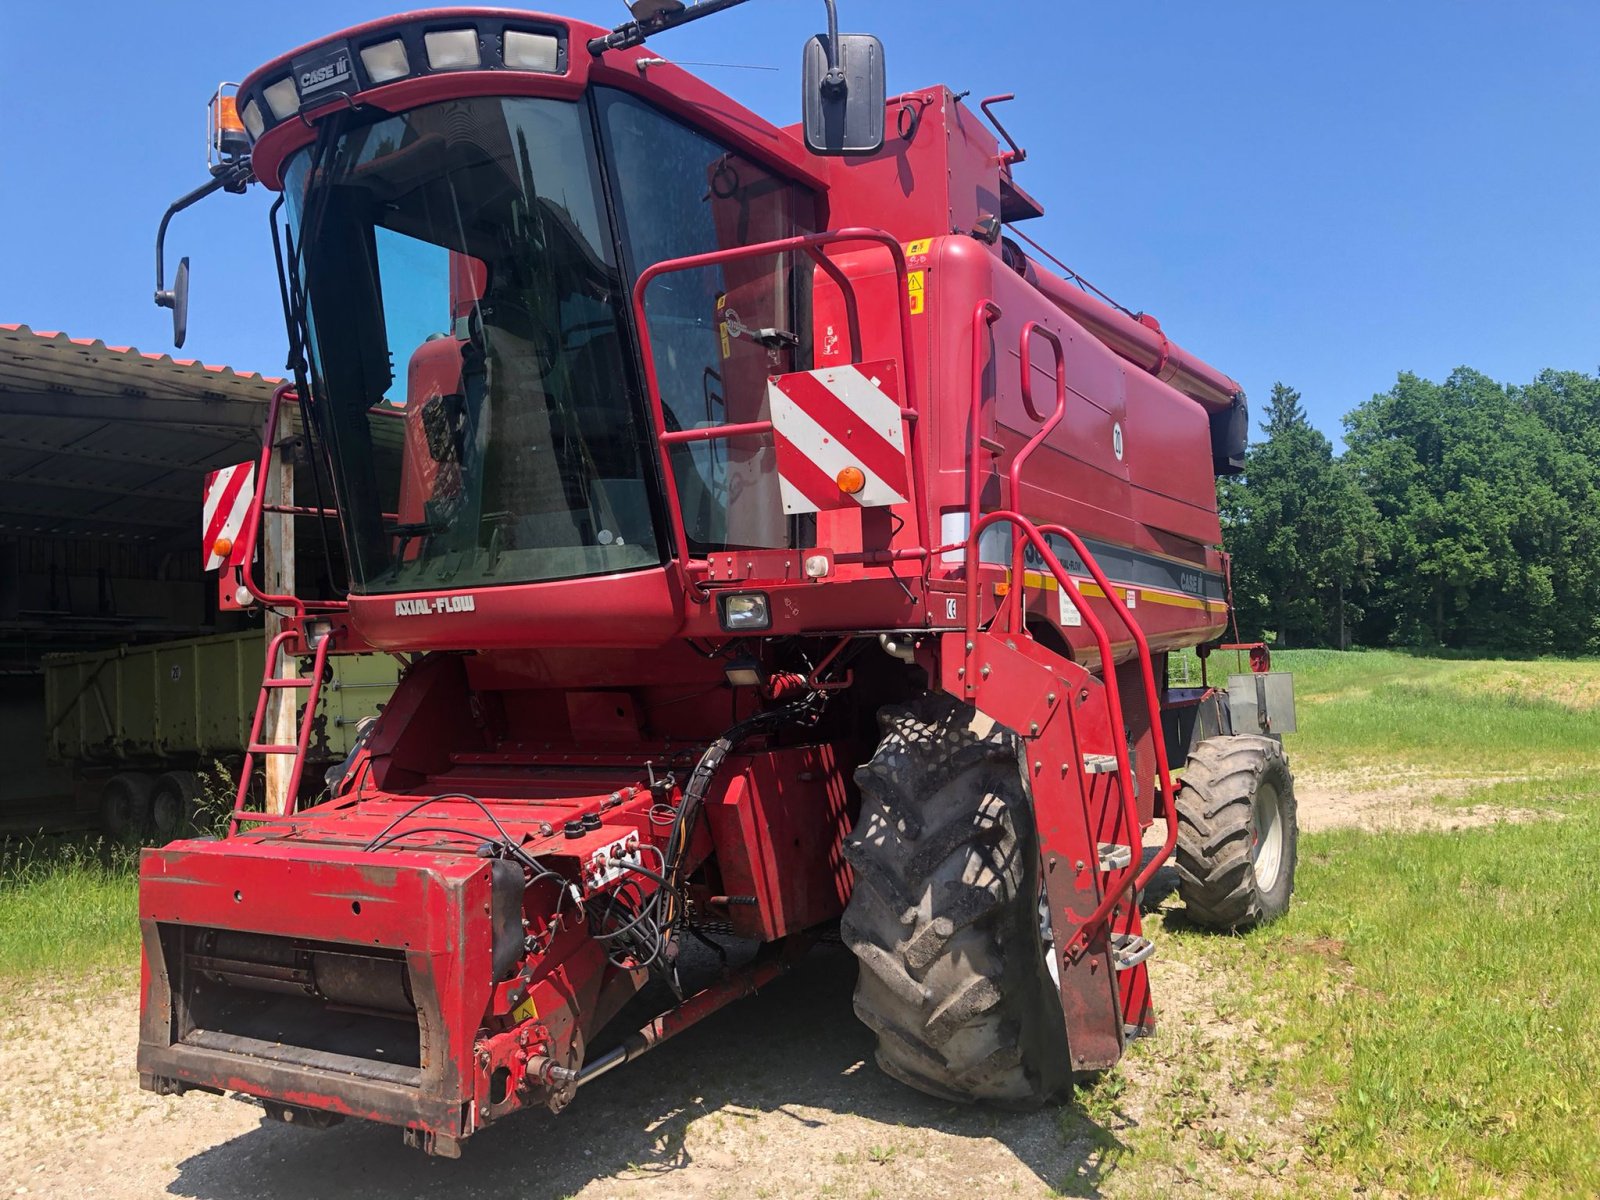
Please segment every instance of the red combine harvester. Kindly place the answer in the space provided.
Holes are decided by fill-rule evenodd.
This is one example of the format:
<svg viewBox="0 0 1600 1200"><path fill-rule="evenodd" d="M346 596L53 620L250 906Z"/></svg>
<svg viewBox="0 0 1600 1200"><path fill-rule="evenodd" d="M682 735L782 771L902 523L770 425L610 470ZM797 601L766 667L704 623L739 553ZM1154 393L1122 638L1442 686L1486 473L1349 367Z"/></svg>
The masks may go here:
<svg viewBox="0 0 1600 1200"><path fill-rule="evenodd" d="M219 157L210 182L172 207L256 181L282 194L272 211L296 381L273 403L257 477L292 452L327 497L298 518L331 528L329 566L348 577L340 600L268 594L254 576L261 496L227 555L223 596L281 613L248 754L300 766L306 742L267 736L262 715L287 690L312 713L330 654L392 652L406 664L393 699L318 803L263 812L243 781L230 835L145 852L141 881L144 976L139 1071L147 1089L246 1092L278 1116L316 1125L347 1116L402 1126L408 1144L453 1157L471 1134L523 1107L563 1108L583 1085L782 973L818 938L839 935L860 960L855 1012L877 1034L883 1070L933 1095L1017 1106L1047 1101L1154 1029L1139 899L1173 848L1191 918L1231 930L1279 915L1288 905L1295 863L1293 788L1278 735L1294 726L1286 676L1242 675L1230 690L1171 687L1168 654L1218 644L1228 615L1213 476L1241 469L1247 410L1236 383L1167 340L1157 321L1108 304L1022 251L1012 233L1043 210L1012 177L1025 152L943 86L886 98L880 43L831 30L807 44L804 123L778 129L642 46L645 38L734 5L655 0L615 31L504 8L431 10L360 25L272 61L214 104ZM747 953L699 991L686 985L680 949L734 937ZM664 983L665 1011L623 1037L612 1020L649 980ZM185 312L187 269L159 301ZM1166 841L1146 855L1142 836L1160 814Z"/></svg>

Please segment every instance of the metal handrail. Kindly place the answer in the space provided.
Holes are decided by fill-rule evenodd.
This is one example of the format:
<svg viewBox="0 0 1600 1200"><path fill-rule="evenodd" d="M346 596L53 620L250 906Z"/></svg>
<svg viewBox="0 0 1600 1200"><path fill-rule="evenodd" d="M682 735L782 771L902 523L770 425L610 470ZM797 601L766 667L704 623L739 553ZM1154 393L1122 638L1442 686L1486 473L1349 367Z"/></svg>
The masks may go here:
<svg viewBox="0 0 1600 1200"><path fill-rule="evenodd" d="M978 630L979 545L982 532L992 525L1007 523L1034 545L1044 563L1077 606L1100 651L1103 666L1101 683L1105 690L1108 709L1113 719L1112 740L1124 826L1132 838L1138 833L1138 817L1126 740L1121 734L1122 706L1112 658L1112 645L1103 623L1088 605L1074 581L1059 560L1040 529L1030 519L1014 511L1002 510L986 514L975 526L967 544L967 623L966 640L968 658L965 678L970 681L977 677L973 669ZM1115 887L1108 888L1099 906L1066 943L1065 952L1074 951L1077 942L1104 919L1139 870L1131 860ZM1020 596L1024 585L1021 579L1016 579L1010 593Z"/></svg>
<svg viewBox="0 0 1600 1200"><path fill-rule="evenodd" d="M968 443L968 529L977 522L981 501L982 484L978 468L979 456L982 449L982 409L984 372L982 358L983 349L990 340L989 330L1002 315L1002 308L991 299L984 299L975 306L972 321L973 329L971 374L972 396L969 414Z"/></svg>
<svg viewBox="0 0 1600 1200"><path fill-rule="evenodd" d="M1148 864L1137 865L1134 856L1114 887L1108 887L1094 913L1081 924L1065 948L1071 953L1108 915L1126 892L1136 895L1174 851L1177 833L1174 793L1162 730L1159 698L1147 639L1118 592L1076 532L1056 523L1040 527L1021 514L1023 469L1030 458L1064 420L1067 396L1064 349L1058 334L1035 321L1026 322L1019 336L1023 406L1040 427L1013 459L1008 475L1007 510L980 515L980 490L977 470L982 389L981 347L988 327L1001 313L993 301L981 301L973 313L973 396L969 421L968 497L969 531L966 552L968 679L973 679L970 657L976 642L982 531L995 524L1008 523L1020 533L1013 546L1011 583L1005 603L996 611L995 620L1011 633L1026 632L1026 543L1032 543L1062 590L1077 607L1100 652L1102 682L1113 723L1113 737L1124 823L1132 840L1140 826L1123 728L1124 715L1109 634L1049 545L1049 535L1060 535L1070 544L1133 639L1138 657L1167 828L1163 846ZM1034 402L1031 343L1035 334L1050 342L1055 358L1055 402L1049 414L1041 414Z"/></svg>
<svg viewBox="0 0 1600 1200"><path fill-rule="evenodd" d="M1066 409L1065 360L1063 345L1058 335L1031 319L1023 325L1019 337L1019 354L1021 370L1021 392L1025 412L1041 426L1013 459L1008 476L1007 508L1020 513L1022 507L1021 480L1023 468L1038 447L1044 443L1064 418ZM1055 361L1055 391L1054 404L1048 416L1041 416L1034 403L1032 379L1032 339L1037 333L1051 344ZM1015 633L1025 630L1025 550L1021 539L1014 539L1012 559L1012 584L1007 600L1011 628ZM1110 663L1108 653L1102 661Z"/></svg>
<svg viewBox="0 0 1600 1200"><path fill-rule="evenodd" d="M1177 821L1174 791L1161 723L1161 710L1154 677L1152 659L1146 637L1120 594L1111 583L1080 537L1075 532L1061 525L1045 525L1039 530L1047 539L1052 533L1064 537L1072 546L1136 643L1163 803L1167 829L1162 849L1143 867L1136 879L1133 891L1137 894L1173 852L1177 838Z"/></svg>
<svg viewBox="0 0 1600 1200"><path fill-rule="evenodd" d="M852 362L858 362L862 351L855 289L841 269L821 251L823 247L845 242L869 242L888 249L896 272L901 342L901 365L905 394L900 408L909 458L918 545L895 553L895 557L927 558L930 541L920 426L920 411L911 328L907 260L902 246L892 235L882 230L855 227L785 238L658 262L642 271L634 286L632 299L635 322L639 331L646 389L673 536L679 553L674 560L685 592L703 602L706 597L689 576L688 539L671 456L675 444L771 432L771 421L753 422L669 432L644 301L649 285L663 275L788 252L805 253L842 289L851 336Z"/></svg>
<svg viewBox="0 0 1600 1200"><path fill-rule="evenodd" d="M298 400L292 384L284 383L274 390L268 408L256 470L256 486L241 526L239 541L245 546L239 581L256 602L267 608L291 608L296 619L303 618L310 609L320 612L348 611L348 601L306 601L294 595L278 595L265 592L255 580L254 567L267 486L276 442L280 405L291 396Z"/></svg>

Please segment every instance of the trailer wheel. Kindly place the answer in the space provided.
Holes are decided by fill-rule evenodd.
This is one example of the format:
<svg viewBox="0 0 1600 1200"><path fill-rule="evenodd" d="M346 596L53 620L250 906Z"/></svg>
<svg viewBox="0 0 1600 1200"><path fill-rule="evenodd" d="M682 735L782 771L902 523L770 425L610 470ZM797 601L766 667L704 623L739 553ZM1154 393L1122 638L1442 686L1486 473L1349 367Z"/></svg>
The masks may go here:
<svg viewBox="0 0 1600 1200"><path fill-rule="evenodd" d="M844 851L856 875L840 934L860 960L854 1011L878 1035L877 1062L892 1077L933 1096L1020 1108L1037 1106L1070 1090L1071 1072L1059 994L1048 973L1039 917L1039 857L1031 807L1020 769L1016 736L947 695L925 695L908 706L890 705L878 714L883 737L873 758L855 773L863 807Z"/></svg>
<svg viewBox="0 0 1600 1200"><path fill-rule="evenodd" d="M111 777L102 787L99 800L100 823L104 832L114 840L131 843L142 841L149 826L151 807L152 781L149 776L136 773L125 773Z"/></svg>
<svg viewBox="0 0 1600 1200"><path fill-rule="evenodd" d="M1262 736L1226 736L1204 740L1191 752L1176 797L1179 826L1176 857L1180 893L1190 919L1201 926L1226 932L1248 929L1279 918L1289 909L1297 858L1297 818L1292 776L1281 743Z"/></svg>
<svg viewBox="0 0 1600 1200"><path fill-rule="evenodd" d="M151 826L156 842L163 842L178 837L191 830L202 792L197 774L187 771L176 771L161 775L154 782L151 799Z"/></svg>

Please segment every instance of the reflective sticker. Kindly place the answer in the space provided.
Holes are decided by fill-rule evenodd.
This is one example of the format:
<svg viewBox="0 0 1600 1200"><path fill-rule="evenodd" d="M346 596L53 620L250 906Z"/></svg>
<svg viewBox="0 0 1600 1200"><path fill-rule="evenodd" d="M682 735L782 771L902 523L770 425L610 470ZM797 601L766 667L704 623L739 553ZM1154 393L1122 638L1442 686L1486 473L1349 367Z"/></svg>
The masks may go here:
<svg viewBox="0 0 1600 1200"><path fill-rule="evenodd" d="M768 377L768 394L782 503L786 514L903 504L910 493L897 367L891 359ZM860 474L862 486L850 492L842 490L837 480L847 470Z"/></svg>
<svg viewBox="0 0 1600 1200"><path fill-rule="evenodd" d="M255 462L246 462L209 473L205 479L202 518L204 569L208 571L217 569L225 564L237 566L244 564L244 547L239 544L239 535L254 498ZM219 539L227 539L230 549L228 554L217 554L216 547Z"/></svg>

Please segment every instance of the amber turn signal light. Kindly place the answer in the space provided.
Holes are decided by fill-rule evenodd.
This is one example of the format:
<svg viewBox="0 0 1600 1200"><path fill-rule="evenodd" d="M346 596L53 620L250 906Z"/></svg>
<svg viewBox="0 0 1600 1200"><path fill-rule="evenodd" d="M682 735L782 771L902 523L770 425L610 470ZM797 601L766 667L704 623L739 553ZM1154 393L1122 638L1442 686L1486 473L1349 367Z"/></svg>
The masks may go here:
<svg viewBox="0 0 1600 1200"><path fill-rule="evenodd" d="M864 488L866 480L862 470L854 466L848 466L840 470L836 478L836 482L840 491L846 494L853 495L860 493Z"/></svg>

